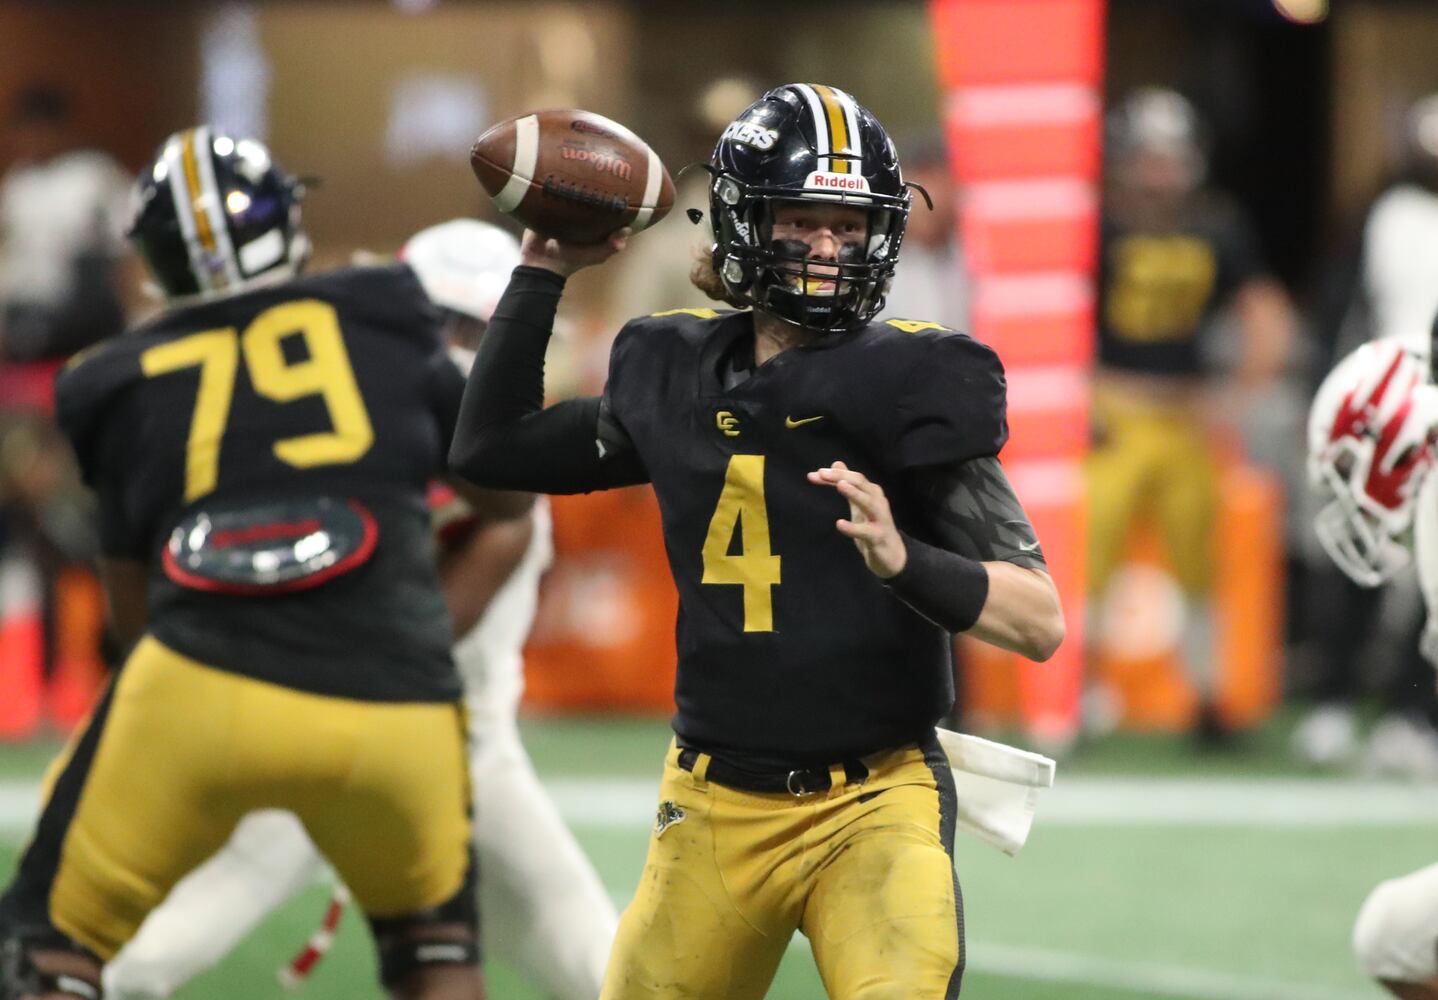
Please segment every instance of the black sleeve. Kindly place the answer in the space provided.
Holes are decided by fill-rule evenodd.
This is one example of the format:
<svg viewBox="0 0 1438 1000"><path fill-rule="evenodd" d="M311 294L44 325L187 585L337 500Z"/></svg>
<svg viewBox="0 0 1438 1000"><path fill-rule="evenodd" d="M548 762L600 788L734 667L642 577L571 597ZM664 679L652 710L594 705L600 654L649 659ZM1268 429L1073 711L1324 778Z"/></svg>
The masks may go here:
<svg viewBox="0 0 1438 1000"><path fill-rule="evenodd" d="M934 537L945 549L979 561L1005 561L1029 568L1045 569L1046 563L1035 532L998 459L988 455L952 465L931 467L914 471L912 485Z"/></svg>
<svg viewBox="0 0 1438 1000"><path fill-rule="evenodd" d="M122 484L118 477L104 472L96 478L93 484L97 499L100 554L106 557L148 561L150 557L147 538L132 525L126 514Z"/></svg>
<svg viewBox="0 0 1438 1000"><path fill-rule="evenodd" d="M600 398L575 399L543 409L544 358L565 279L545 269L517 267L484 335L464 392L450 456L450 468L457 476L482 487L566 494L648 482L647 472L616 421L603 419Z"/></svg>
<svg viewBox="0 0 1438 1000"><path fill-rule="evenodd" d="M926 519L927 534L939 542L935 546L902 531L908 555L904 570L885 583L900 597L922 615L951 632L964 632L977 622L988 595L988 572L983 562L1005 561L1027 568L1046 570L1046 564L1034 531L996 456L986 456L955 464L915 470L912 485Z"/></svg>
<svg viewBox="0 0 1438 1000"><path fill-rule="evenodd" d="M466 382L464 374L447 352L439 351L430 358L429 395L434 414L440 428L442 441L447 450L452 442L458 422Z"/></svg>
<svg viewBox="0 0 1438 1000"><path fill-rule="evenodd" d="M942 334L931 338L905 377L905 384L897 409L896 447L901 466L908 468L956 463L977 457L996 455L1007 440L1006 405L1006 382L1002 365L992 349L965 334Z"/></svg>

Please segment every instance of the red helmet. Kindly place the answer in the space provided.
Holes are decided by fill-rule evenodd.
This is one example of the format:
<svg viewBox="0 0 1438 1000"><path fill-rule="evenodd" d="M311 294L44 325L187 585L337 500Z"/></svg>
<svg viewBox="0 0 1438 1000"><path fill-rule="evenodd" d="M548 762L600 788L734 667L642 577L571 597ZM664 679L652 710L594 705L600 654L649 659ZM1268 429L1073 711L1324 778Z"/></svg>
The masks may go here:
<svg viewBox="0 0 1438 1000"><path fill-rule="evenodd" d="M1308 430L1308 467L1310 481L1328 500L1316 518L1315 529L1328 554L1356 583L1373 587L1390 578L1409 561L1406 543L1422 479L1438 459L1438 391L1429 383L1426 361L1394 339L1367 342L1341 361L1321 384L1310 411Z"/></svg>

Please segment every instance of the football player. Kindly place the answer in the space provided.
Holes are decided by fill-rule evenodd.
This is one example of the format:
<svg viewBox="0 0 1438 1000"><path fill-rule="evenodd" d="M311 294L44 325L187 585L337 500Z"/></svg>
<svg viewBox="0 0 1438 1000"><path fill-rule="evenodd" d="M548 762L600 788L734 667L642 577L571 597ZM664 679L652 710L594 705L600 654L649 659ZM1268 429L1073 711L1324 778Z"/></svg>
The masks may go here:
<svg viewBox="0 0 1438 1000"><path fill-rule="evenodd" d="M441 472L464 381L441 341L439 315L408 266L356 269L305 277L300 184L281 170L261 143L200 127L173 134L140 175L131 236L169 306L161 315L71 363L57 381L57 416L99 501L103 578L113 627L132 651L60 770L33 839L1 904L0 998L97 997L100 972L183 875L219 850L244 815L265 808L292 812L348 885L371 922L383 983L393 997L481 998L462 689L450 654L452 634L429 537L426 485ZM519 517L529 509L529 497L478 493L471 496L493 518Z"/></svg>
<svg viewBox="0 0 1438 1000"><path fill-rule="evenodd" d="M501 916L482 922L483 950L512 964L533 984L557 1000L590 1000L597 996L618 918L600 880L542 788L519 738L515 717L523 687L522 649L537 607L539 579L553 558L552 533L547 504L541 501L528 519L480 525L464 498L441 486L431 490L431 503L441 543L440 573L457 635L454 657L464 683L475 799L474 834L480 869L480 911ZM104 972L107 993L118 1000L167 997L219 961L270 912L315 880L322 867L319 854L292 814L270 811L247 817L222 851L185 877ZM445 312L447 338L452 344L477 342L520 256L517 240L497 227L461 218L422 230L406 244L401 256L417 274L431 300ZM462 366L467 368L473 355L460 348Z"/></svg>
<svg viewBox="0 0 1438 1000"><path fill-rule="evenodd" d="M995 456L1006 439L1004 375L995 353L968 336L920 320L875 321L898 256L911 200L894 147L877 119L843 90L792 83L770 90L722 133L711 160L710 206L717 238L697 280L740 311L680 310L630 321L615 340L605 394L543 407L543 357L566 277L623 249L624 231L598 246L567 245L531 233L472 370L451 455L452 469L474 483L562 494L651 482L659 500L672 574L679 593L677 705L645 871L621 922L602 998L760 998L796 928L807 934L830 996L953 997L964 969L962 904L953 864L955 785L934 729L951 704L950 633L965 632L1040 661L1051 655L1063 636L1063 617L1036 537Z"/></svg>
<svg viewBox="0 0 1438 1000"><path fill-rule="evenodd" d="M1206 164L1204 130L1192 105L1181 94L1162 88L1142 88L1127 96L1107 117L1107 190L1101 229L1097 359L1093 399L1093 445L1086 467L1089 518L1087 583L1096 607L1119 564L1132 527L1146 517L1154 522L1186 601L1182 651L1200 700L1196 735L1203 744L1224 745L1229 735L1217 709L1212 607L1213 537L1218 507L1218 471L1211 453L1209 426L1233 419L1234 402L1214 399L1214 387L1204 379L1203 348L1215 315L1231 303L1242 343L1233 383L1249 391L1270 383L1286 361L1295 323L1285 291L1264 269L1255 239L1240 213L1203 186Z"/></svg>
<svg viewBox="0 0 1438 1000"><path fill-rule="evenodd" d="M1309 415L1308 458L1310 481L1326 501L1314 525L1325 550L1348 576L1364 587L1376 587L1391 578L1410 561L1410 540L1417 553L1417 568L1429 615L1422 643L1424 656L1438 666L1438 476L1431 475L1438 455L1438 394L1430 368L1421 356L1395 338L1367 342L1341 361L1320 385ZM1364 970L1403 1000L1438 1000L1438 864L1380 884L1362 905L1353 933L1353 945Z"/></svg>

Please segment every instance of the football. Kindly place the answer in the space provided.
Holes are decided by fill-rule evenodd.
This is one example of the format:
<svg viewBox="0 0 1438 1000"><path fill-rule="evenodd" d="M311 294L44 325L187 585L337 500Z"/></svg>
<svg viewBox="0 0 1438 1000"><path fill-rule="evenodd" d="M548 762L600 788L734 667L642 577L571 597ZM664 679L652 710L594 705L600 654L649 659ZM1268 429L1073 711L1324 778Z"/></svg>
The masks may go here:
<svg viewBox="0 0 1438 1000"><path fill-rule="evenodd" d="M566 109L534 112L501 121L484 132L471 147L471 164L475 174L498 209L541 234L567 242L596 243L626 225L637 232L660 221L672 208L675 195L673 183L661 160L647 144L627 128L603 116L580 110Z"/></svg>

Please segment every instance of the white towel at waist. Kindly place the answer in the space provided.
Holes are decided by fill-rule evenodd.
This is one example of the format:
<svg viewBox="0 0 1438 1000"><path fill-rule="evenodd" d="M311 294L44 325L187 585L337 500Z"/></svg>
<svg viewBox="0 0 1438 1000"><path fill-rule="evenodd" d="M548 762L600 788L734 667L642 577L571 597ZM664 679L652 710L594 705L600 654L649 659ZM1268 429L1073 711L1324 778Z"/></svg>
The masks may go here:
<svg viewBox="0 0 1438 1000"><path fill-rule="evenodd" d="M937 728L937 736L953 771L958 800L957 827L1009 855L1016 855L1027 839L1037 807L1039 794L1053 784L1056 766L1054 761L1042 755L973 736Z"/></svg>

